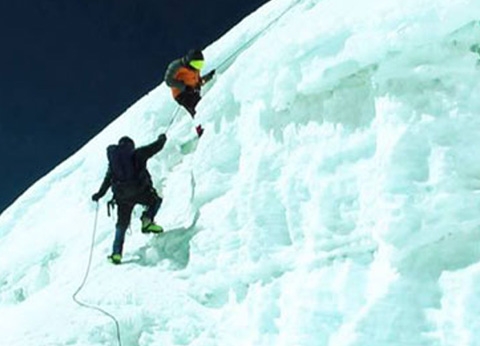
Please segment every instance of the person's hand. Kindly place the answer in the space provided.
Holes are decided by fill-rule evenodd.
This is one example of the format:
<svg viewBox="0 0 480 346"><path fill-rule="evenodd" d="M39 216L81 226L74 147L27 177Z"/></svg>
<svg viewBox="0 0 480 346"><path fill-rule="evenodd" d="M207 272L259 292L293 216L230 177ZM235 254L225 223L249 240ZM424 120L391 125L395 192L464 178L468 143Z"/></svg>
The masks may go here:
<svg viewBox="0 0 480 346"><path fill-rule="evenodd" d="M209 72L209 73L202 77L203 82L204 84L208 82L212 79L216 72L216 71L214 68L213 70Z"/></svg>
<svg viewBox="0 0 480 346"><path fill-rule="evenodd" d="M94 193L91 198L93 200L91 201L98 202L99 199L103 197L102 196L101 194L97 192L98 193Z"/></svg>
<svg viewBox="0 0 480 346"><path fill-rule="evenodd" d="M166 141L167 138L165 133L161 134L158 136L158 140L161 141Z"/></svg>

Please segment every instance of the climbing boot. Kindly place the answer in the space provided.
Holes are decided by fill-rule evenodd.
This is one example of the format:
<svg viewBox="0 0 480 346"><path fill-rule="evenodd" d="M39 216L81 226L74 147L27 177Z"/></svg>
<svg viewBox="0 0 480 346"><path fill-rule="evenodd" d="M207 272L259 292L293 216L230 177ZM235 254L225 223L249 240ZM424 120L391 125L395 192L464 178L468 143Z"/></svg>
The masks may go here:
<svg viewBox="0 0 480 346"><path fill-rule="evenodd" d="M113 254L107 257L111 263L116 264L116 265L121 263L122 257L122 255L120 254Z"/></svg>
<svg viewBox="0 0 480 346"><path fill-rule="evenodd" d="M163 228L160 226L156 224L150 219L148 217L144 217L140 220L142 220L142 230L141 228L142 233L153 233L157 234L163 232Z"/></svg>

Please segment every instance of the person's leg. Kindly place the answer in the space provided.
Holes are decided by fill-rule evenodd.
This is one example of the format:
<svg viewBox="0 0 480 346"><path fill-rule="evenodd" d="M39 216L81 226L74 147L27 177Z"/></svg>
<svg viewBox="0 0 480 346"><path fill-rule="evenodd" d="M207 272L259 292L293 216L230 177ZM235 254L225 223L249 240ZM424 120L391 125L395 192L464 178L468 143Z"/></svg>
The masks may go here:
<svg viewBox="0 0 480 346"><path fill-rule="evenodd" d="M199 92L183 92L177 96L176 101L181 105L189 112L193 119L195 117L196 111L196 107L197 105L201 99L201 97Z"/></svg>
<svg viewBox="0 0 480 346"><path fill-rule="evenodd" d="M148 217L151 221L154 221L154 219L161 205L162 201L162 200L157 194L155 191L152 191L148 197L147 205L146 203L147 208L144 213L144 216Z"/></svg>
<svg viewBox="0 0 480 346"><path fill-rule="evenodd" d="M195 110L197 105L201 99L200 93L195 93L191 98L189 101L192 108L193 108L194 112L194 114L196 114L196 110ZM199 138L203 133L204 131L201 125L197 125L195 129L198 136ZM191 116L194 117L194 115Z"/></svg>
<svg viewBox="0 0 480 346"><path fill-rule="evenodd" d="M199 102L201 99L200 93L198 92L185 92L180 94L179 94L176 99L177 103L178 103L184 107L190 114L194 119L196 112L196 106ZM199 138L203 133L204 131L201 125L197 125L195 129L198 136Z"/></svg>
<svg viewBox="0 0 480 346"><path fill-rule="evenodd" d="M115 238L113 243L113 247L112 254L113 255L117 254L122 255L125 236L126 231L130 223L132 210L133 210L134 204L130 203L120 202L117 206L117 220Z"/></svg>
<svg viewBox="0 0 480 346"><path fill-rule="evenodd" d="M155 189L152 188L140 196L138 202L146 207L146 209L143 213L141 218L142 222L142 232L146 233L151 232L158 233L163 231L162 227L155 224L154 219L162 203L162 199L158 195Z"/></svg>

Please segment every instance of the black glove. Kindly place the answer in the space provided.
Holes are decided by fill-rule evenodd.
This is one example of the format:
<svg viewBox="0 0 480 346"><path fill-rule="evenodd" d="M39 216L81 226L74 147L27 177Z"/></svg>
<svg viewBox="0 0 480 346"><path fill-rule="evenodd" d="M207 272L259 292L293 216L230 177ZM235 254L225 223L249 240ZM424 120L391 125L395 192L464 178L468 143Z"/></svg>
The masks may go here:
<svg viewBox="0 0 480 346"><path fill-rule="evenodd" d="M94 193L91 198L92 200L93 201L98 202L99 199L103 197L103 195L98 192L96 193Z"/></svg>
<svg viewBox="0 0 480 346"><path fill-rule="evenodd" d="M158 136L158 140L161 141L166 141L167 138L165 133L161 134Z"/></svg>
<svg viewBox="0 0 480 346"><path fill-rule="evenodd" d="M215 75L216 71L214 68L213 70L209 72L209 73L202 77L203 83L206 83L210 81L213 77Z"/></svg>

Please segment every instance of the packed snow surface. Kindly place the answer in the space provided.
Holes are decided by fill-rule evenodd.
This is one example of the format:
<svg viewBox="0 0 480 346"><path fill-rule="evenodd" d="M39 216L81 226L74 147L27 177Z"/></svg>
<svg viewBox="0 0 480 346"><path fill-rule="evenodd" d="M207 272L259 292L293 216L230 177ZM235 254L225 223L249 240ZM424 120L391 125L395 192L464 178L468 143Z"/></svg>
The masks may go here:
<svg viewBox="0 0 480 346"><path fill-rule="evenodd" d="M471 346L480 345L480 71L480 2L476 0L289 0L271 0L205 49L206 71L217 68L215 79L206 87L194 121L175 104L164 82L145 96L66 161L36 183L0 216L0 346L94 346L119 344L115 321L98 311L79 306L71 298L84 279L94 235L93 257L88 277L76 298L110 313L118 322L122 346L192 345L199 346L291 345L372 346ZM124 252L125 263L116 267L106 261L113 241L115 217L108 217L106 206L110 193L97 205L89 198L99 188L107 167L105 147L127 134L141 147L165 131L168 136L166 148L149 161L149 169L164 200L156 221L167 229L164 235L148 236L139 233L141 206L135 209ZM206 130L193 154L182 155L178 146L196 135L193 127L200 122Z"/></svg>

